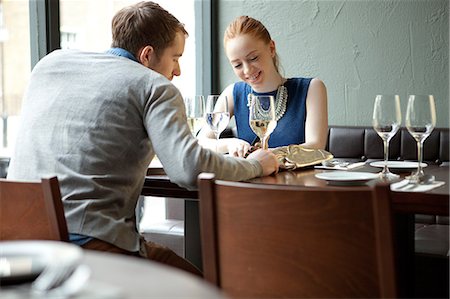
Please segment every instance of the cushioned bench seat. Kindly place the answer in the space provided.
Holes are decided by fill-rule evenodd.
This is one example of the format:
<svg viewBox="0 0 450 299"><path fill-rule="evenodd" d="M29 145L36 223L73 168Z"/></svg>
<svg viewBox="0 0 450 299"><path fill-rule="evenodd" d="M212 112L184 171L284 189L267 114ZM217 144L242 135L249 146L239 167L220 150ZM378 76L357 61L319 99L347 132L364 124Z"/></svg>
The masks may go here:
<svg viewBox="0 0 450 299"><path fill-rule="evenodd" d="M169 198L164 198L164 219L150 219L151 216L145 214L145 209L150 209L154 208L154 203L155 198L149 197L141 197L139 206L138 208L140 216L138 216L139 222L138 229L141 236L145 238L145 240L157 243L165 246L171 249L180 256L184 257L184 201L179 199Z"/></svg>
<svg viewBox="0 0 450 299"><path fill-rule="evenodd" d="M449 225L435 224L430 225L425 225L415 230L415 249L416 253L432 254L445 256L449 256Z"/></svg>
<svg viewBox="0 0 450 299"><path fill-rule="evenodd" d="M145 223L141 223L140 228L140 234L146 239L144 240L150 241L166 246L171 249L180 256L184 257L184 221L175 219L166 219L160 221L152 222L151 224L146 226Z"/></svg>

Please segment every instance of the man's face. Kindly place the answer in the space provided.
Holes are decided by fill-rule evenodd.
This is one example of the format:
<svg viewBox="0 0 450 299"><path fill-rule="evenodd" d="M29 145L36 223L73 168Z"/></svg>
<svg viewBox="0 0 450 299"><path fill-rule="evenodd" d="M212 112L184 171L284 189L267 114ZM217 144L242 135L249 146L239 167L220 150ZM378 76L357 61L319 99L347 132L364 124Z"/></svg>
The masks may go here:
<svg viewBox="0 0 450 299"><path fill-rule="evenodd" d="M171 46L163 50L162 54L158 60L155 56L154 59L150 60L148 67L153 70L165 76L167 79L172 80L174 76L180 76L181 72L179 63L179 59L182 55L184 51L185 43L185 35L181 32L177 32L174 42Z"/></svg>

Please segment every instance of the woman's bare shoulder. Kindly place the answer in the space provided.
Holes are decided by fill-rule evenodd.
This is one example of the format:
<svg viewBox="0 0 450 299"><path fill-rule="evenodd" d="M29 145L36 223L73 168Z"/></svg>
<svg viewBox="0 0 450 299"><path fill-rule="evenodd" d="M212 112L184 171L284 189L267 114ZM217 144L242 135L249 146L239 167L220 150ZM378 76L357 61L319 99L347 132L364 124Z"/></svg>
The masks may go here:
<svg viewBox="0 0 450 299"><path fill-rule="evenodd" d="M310 87L321 89L326 88L325 83L319 78L313 78L310 83Z"/></svg>

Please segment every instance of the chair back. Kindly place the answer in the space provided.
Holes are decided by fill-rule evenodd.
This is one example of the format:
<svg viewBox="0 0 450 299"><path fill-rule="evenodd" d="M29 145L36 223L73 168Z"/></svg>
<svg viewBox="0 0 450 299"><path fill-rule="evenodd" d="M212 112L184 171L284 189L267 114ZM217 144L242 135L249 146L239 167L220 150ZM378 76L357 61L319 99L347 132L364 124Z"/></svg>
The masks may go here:
<svg viewBox="0 0 450 299"><path fill-rule="evenodd" d="M55 177L42 179L41 181L20 181L5 179L0 179L0 240L51 240L68 241L68 231L62 203L58 179Z"/></svg>
<svg viewBox="0 0 450 299"><path fill-rule="evenodd" d="M396 297L396 288L390 194L389 185L340 187L304 187L221 181L214 179L214 175L202 173L199 177L200 221L202 245L204 277L233 297L345 298Z"/></svg>

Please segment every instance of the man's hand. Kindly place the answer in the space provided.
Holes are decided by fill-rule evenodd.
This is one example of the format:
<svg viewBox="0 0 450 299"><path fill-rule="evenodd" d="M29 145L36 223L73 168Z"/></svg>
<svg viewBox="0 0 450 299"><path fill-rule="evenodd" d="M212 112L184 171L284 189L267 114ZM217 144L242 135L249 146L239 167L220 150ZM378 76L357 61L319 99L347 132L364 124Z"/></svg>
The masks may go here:
<svg viewBox="0 0 450 299"><path fill-rule="evenodd" d="M263 176L266 176L278 171L279 167L279 165L278 161L275 156L271 151L259 149L249 154L251 155L248 155L247 159L254 159L258 161L262 167L263 169Z"/></svg>

